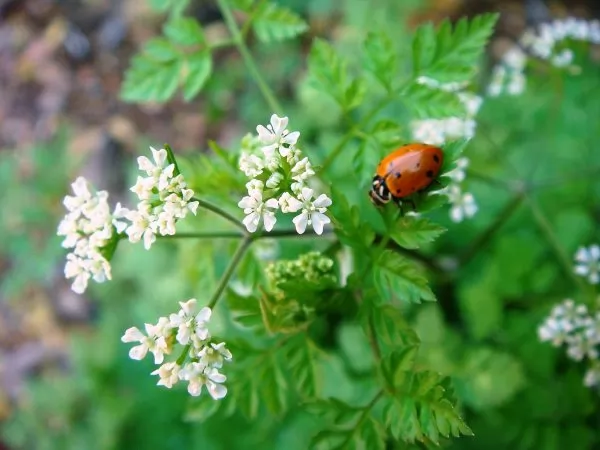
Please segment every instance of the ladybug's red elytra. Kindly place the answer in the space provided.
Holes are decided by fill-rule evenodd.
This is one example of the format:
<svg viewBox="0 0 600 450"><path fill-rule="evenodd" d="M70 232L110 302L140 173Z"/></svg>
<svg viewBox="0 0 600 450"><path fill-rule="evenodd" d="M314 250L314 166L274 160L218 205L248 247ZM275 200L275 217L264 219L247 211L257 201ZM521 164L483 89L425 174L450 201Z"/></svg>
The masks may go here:
<svg viewBox="0 0 600 450"><path fill-rule="evenodd" d="M435 180L443 163L443 152L441 148L431 145L419 143L414 143L400 147L385 157L378 165L369 194L372 202L377 206L382 206L392 199L401 207L401 199L414 204L411 200L405 198L417 192L423 191Z"/></svg>

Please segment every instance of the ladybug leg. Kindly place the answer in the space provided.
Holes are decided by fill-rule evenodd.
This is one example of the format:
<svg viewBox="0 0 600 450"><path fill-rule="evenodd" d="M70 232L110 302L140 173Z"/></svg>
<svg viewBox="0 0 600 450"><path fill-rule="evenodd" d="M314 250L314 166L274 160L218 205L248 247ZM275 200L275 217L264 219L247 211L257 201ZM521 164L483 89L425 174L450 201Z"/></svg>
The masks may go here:
<svg viewBox="0 0 600 450"><path fill-rule="evenodd" d="M399 198L393 198L394 203L396 204L400 211L400 214L403 215L404 215L403 204L402 200Z"/></svg>

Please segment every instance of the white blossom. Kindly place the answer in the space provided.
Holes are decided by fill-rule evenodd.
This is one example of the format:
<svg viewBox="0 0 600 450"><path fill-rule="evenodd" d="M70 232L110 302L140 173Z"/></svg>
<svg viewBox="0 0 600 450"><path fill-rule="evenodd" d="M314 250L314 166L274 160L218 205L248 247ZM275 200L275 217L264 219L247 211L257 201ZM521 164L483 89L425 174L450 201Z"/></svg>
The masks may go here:
<svg viewBox="0 0 600 450"><path fill-rule="evenodd" d="M129 355L132 359L141 360L150 352L154 354L154 361L159 367L150 373L159 377L157 384L170 389L180 381L187 381L190 395L197 396L201 394L204 385L213 399L221 399L226 395L227 389L223 384L226 380L226 376L220 372L224 364L232 361L232 355L224 342L213 342L208 327L212 312L209 307L203 307L198 310L197 300L193 298L180 303L180 310L168 317L160 317L156 325L146 324L144 333L134 326L126 330L121 340L127 343L138 343L130 349ZM176 343L181 346L181 351L176 361L164 362L164 356L173 354Z"/></svg>
<svg viewBox="0 0 600 450"><path fill-rule="evenodd" d="M574 270L576 274L586 277L591 284L598 284L600 281L600 245L592 245L588 248L580 247L575 255L575 260L576 264Z"/></svg>
<svg viewBox="0 0 600 450"><path fill-rule="evenodd" d="M207 328L207 324L211 316L212 311L209 307L204 307L196 312L197 299L191 299L186 302L180 302L181 309L178 313L170 315L169 320L172 327L178 329L176 337L177 341L183 345L187 345L190 341L193 335L197 336L200 340L205 340L209 338L209 333Z"/></svg>
<svg viewBox="0 0 600 450"><path fill-rule="evenodd" d="M476 202L472 194L468 193L463 193L458 185L450 185L448 188L447 193L451 206L450 214L451 220L457 223L462 221L466 218L469 218L474 216L478 209Z"/></svg>
<svg viewBox="0 0 600 450"><path fill-rule="evenodd" d="M299 131L290 132L287 129L288 121L288 117L278 117L275 113L271 117L270 124L265 127L259 124L256 129L258 133L259 138L263 145L263 149L276 149L282 156L286 157L289 153L289 148L295 146L300 135Z"/></svg>
<svg viewBox="0 0 600 450"><path fill-rule="evenodd" d="M303 234L308 226L312 224L315 233L320 235L323 233L324 225L330 223L330 219L325 214L332 201L323 193L312 202L313 190L309 188L303 188L299 196L299 199L302 203L301 213L293 219L296 229L299 234Z"/></svg>
<svg viewBox="0 0 600 450"><path fill-rule="evenodd" d="M600 365L596 364L587 370L584 376L584 385L587 387L592 387L596 386L600 384Z"/></svg>
<svg viewBox="0 0 600 450"><path fill-rule="evenodd" d="M108 193L104 191L93 192L92 188L86 179L79 176L72 185L74 196L66 195L63 202L68 212L58 225L57 234L64 237L62 244L64 248L73 249L67 255L64 273L67 279L73 279L72 290L80 294L86 290L90 278L99 283L111 279L111 267L103 252L115 235L123 230L123 224L120 220L124 210L119 204L112 215L108 203Z"/></svg>
<svg viewBox="0 0 600 450"><path fill-rule="evenodd" d="M271 231L276 223L275 211L279 205L277 200L273 198L269 199L265 202L263 202L263 196L261 191L255 190L251 190L248 196L244 197L238 204L239 207L243 209L246 216L243 220L243 223L246 227L248 231L252 233L256 231L261 220L263 220L265 229L267 231Z"/></svg>
<svg viewBox="0 0 600 450"><path fill-rule="evenodd" d="M198 201L193 201L194 191L188 188L182 174L175 175L175 164L167 164L167 151L163 149L157 150L150 147L154 159L151 160L145 156L138 157L138 166L148 177L138 176L136 183L130 190L135 193L139 200L137 208L132 210L125 210L121 215L132 223L124 230L132 244L143 240L145 249L149 249L156 240L157 235L165 236L176 234L175 225L177 221L185 218L189 212L195 215L199 205Z"/></svg>

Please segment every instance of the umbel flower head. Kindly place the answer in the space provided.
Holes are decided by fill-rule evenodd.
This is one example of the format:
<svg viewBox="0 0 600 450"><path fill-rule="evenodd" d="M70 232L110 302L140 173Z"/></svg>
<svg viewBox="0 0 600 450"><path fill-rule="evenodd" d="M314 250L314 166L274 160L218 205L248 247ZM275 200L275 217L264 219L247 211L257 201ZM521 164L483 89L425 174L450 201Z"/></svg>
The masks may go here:
<svg viewBox="0 0 600 450"><path fill-rule="evenodd" d="M67 279L73 278L72 290L78 293L84 293L90 279L100 283L111 279L111 267L103 252L114 237L125 229L126 224L120 220L123 215L121 207L119 203L112 214L108 202L108 193L104 191L95 192L89 182L83 177L78 177L71 186L74 194L65 196L63 203L67 210L66 214L59 224L57 234L64 237L62 246L73 250L67 256L67 262L65 266L65 275Z"/></svg>
<svg viewBox="0 0 600 450"><path fill-rule="evenodd" d="M274 114L266 127L262 125L257 126L258 137L246 137L242 142L243 148L239 161L240 170L250 179L247 184L248 195L243 197L237 205L247 214L243 222L249 232L256 232L262 225L267 233L273 229L277 221L276 214L279 209L283 214L298 213L293 220L297 232L302 235L310 225L316 234L322 234L325 226L331 222L326 214L332 200L325 194L316 195L308 185L313 179L315 172L309 160L296 145L301 134L297 131L290 132L287 128L288 124L288 117L279 117Z"/></svg>
<svg viewBox="0 0 600 450"><path fill-rule="evenodd" d="M232 361L232 355L224 342L214 342L208 329L208 325L213 311L207 307L198 309L197 300L193 298L185 302L180 302L180 310L168 317L160 317L155 325L145 323L145 333L134 327L127 329L121 339L124 343L137 343L130 350L129 355L132 359L141 360L150 352L154 357L154 363L161 366L151 373L159 376L158 384L170 388L180 381L188 381L188 393L193 396L199 396L205 386L210 396L215 400L223 398L228 393L225 384L226 376L219 372L224 363ZM177 344L181 345L181 353L178 359L174 361L164 362L165 356L173 354Z"/></svg>

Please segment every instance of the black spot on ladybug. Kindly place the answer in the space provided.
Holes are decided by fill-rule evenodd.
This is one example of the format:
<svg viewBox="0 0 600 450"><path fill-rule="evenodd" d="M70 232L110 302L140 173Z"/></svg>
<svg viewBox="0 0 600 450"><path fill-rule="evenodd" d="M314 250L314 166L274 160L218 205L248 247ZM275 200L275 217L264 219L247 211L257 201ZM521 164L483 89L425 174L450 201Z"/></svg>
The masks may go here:
<svg viewBox="0 0 600 450"><path fill-rule="evenodd" d="M401 173L399 172L397 172L394 174L396 179L400 178L401 177Z"/></svg>
<svg viewBox="0 0 600 450"><path fill-rule="evenodd" d="M426 176L429 178L433 178L433 172L432 170L428 170L426 173Z"/></svg>
<svg viewBox="0 0 600 450"><path fill-rule="evenodd" d="M397 189L396 192L397 196L398 195L401 193L401 189Z"/></svg>
<svg viewBox="0 0 600 450"><path fill-rule="evenodd" d="M436 163L439 163L439 157L437 155L433 155L433 158Z"/></svg>
<svg viewBox="0 0 600 450"><path fill-rule="evenodd" d="M416 165L416 168L420 168L420 162L419 161Z"/></svg>

